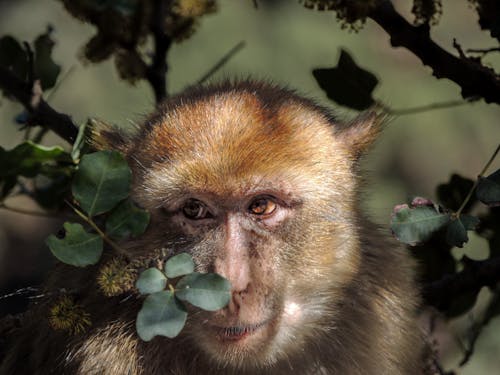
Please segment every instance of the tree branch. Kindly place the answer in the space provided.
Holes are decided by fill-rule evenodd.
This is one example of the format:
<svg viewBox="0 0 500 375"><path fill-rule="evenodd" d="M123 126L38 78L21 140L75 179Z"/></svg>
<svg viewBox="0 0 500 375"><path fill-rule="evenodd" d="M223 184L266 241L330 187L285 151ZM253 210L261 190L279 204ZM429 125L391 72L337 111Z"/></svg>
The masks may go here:
<svg viewBox="0 0 500 375"><path fill-rule="evenodd" d="M237 53L244 47L245 47L245 41L241 41L229 51L213 66L197 81L197 85L201 85L205 82L221 68Z"/></svg>
<svg viewBox="0 0 500 375"><path fill-rule="evenodd" d="M68 142L72 144L76 138L78 131L77 127L68 115L57 112L45 101L41 97L41 93L37 91L36 83L31 87L18 78L7 69L0 67L0 88L10 96L20 102L31 115L30 121L51 130Z"/></svg>
<svg viewBox="0 0 500 375"><path fill-rule="evenodd" d="M495 103L500 104L500 77L491 69L482 65L479 59L465 58L459 58L444 50L431 39L429 25L414 26L407 22L395 9L391 1L387 0L382 2L368 15L390 35L391 45L395 47L404 47L420 58L423 64L432 68L434 76L438 78L447 78L458 84L462 90L462 98L481 97L488 103Z"/></svg>
<svg viewBox="0 0 500 375"><path fill-rule="evenodd" d="M151 65L147 67L146 78L150 84L154 92L156 103L158 104L168 96L167 88L166 75L168 71L168 66L166 58L167 54L172 42L171 38L165 33L163 25L164 17L167 8L170 7L170 1L156 0L154 2L154 11L151 22L151 29L154 40L155 51Z"/></svg>
<svg viewBox="0 0 500 375"><path fill-rule="evenodd" d="M451 303L459 297L469 293L478 292L483 286L495 287L499 281L500 269L500 257L491 258L486 260L476 261L464 256L462 260L464 267L462 271L455 274L445 276L441 279L424 285L422 291L422 295L425 303L435 307L439 310L446 309Z"/></svg>

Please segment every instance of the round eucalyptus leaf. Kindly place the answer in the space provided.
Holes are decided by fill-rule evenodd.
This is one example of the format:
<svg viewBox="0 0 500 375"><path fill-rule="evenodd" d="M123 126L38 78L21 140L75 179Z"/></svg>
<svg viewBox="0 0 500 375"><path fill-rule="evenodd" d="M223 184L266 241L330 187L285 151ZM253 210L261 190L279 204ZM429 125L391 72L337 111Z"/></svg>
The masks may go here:
<svg viewBox="0 0 500 375"><path fill-rule="evenodd" d="M461 218L452 219L447 226L446 233L446 242L450 245L459 247L463 247L463 244L467 242L468 238L467 231L460 219Z"/></svg>
<svg viewBox="0 0 500 375"><path fill-rule="evenodd" d="M106 150L84 155L82 158L72 184L72 192L75 198L90 217L96 215L106 212L112 209L115 205L128 196L130 187L131 173L127 163L121 154L115 151Z"/></svg>
<svg viewBox="0 0 500 375"><path fill-rule="evenodd" d="M459 219L460 219L466 230L475 230L478 225L480 222L480 220L476 217L471 215L461 214Z"/></svg>
<svg viewBox="0 0 500 375"><path fill-rule="evenodd" d="M56 237L55 235L51 235L46 239L46 243L55 257L64 263L75 266L82 267L95 264L99 261L103 250L103 240L99 235L86 232L81 224L65 222L63 226L65 230L65 237L61 239Z"/></svg>
<svg viewBox="0 0 500 375"><path fill-rule="evenodd" d="M440 229L450 221L450 215L446 213L439 213L434 207L422 206L411 208L407 207L401 207L395 212L393 214L391 222L391 228L396 237L402 242L411 245L415 245L424 241L429 238L432 234Z"/></svg>
<svg viewBox="0 0 500 375"><path fill-rule="evenodd" d="M187 318L187 311L181 302L177 300L171 291L162 291L150 295L146 298L141 309L137 315L136 324L137 331L141 339L148 342L156 336L164 336L172 338L178 335L184 326Z"/></svg>
<svg viewBox="0 0 500 375"><path fill-rule="evenodd" d="M128 198L113 209L106 221L106 234L115 239L124 239L128 237L137 237L143 233L149 223L150 216L147 211L139 208Z"/></svg>
<svg viewBox="0 0 500 375"><path fill-rule="evenodd" d="M168 278L173 278L189 274L193 272L195 267L192 257L186 253L181 253L172 257L166 262L165 267L165 272Z"/></svg>
<svg viewBox="0 0 500 375"><path fill-rule="evenodd" d="M180 299L190 303L205 310L214 311L223 308L229 303L231 286L228 280L217 274L212 273L206 274L196 273L192 273L185 276L176 284L176 296Z"/></svg>
<svg viewBox="0 0 500 375"><path fill-rule="evenodd" d="M141 294L149 294L158 292L164 290L166 286L167 279L163 273L159 269L155 268L149 268L142 272L139 277L136 283L136 287Z"/></svg>
<svg viewBox="0 0 500 375"><path fill-rule="evenodd" d="M495 207L500 205L500 170L496 171L487 177L480 177L478 185L476 191L476 195L479 200L491 207Z"/></svg>

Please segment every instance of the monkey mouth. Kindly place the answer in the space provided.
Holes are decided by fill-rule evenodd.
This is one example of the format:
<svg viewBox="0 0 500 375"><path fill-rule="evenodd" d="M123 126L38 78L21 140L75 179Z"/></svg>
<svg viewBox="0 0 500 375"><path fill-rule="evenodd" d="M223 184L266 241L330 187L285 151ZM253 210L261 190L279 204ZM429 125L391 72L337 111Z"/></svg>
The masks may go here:
<svg viewBox="0 0 500 375"><path fill-rule="evenodd" d="M226 327L215 327L217 333L217 337L222 341L239 341L254 334L259 331L268 324L268 321L265 321L257 324L243 325L232 326Z"/></svg>

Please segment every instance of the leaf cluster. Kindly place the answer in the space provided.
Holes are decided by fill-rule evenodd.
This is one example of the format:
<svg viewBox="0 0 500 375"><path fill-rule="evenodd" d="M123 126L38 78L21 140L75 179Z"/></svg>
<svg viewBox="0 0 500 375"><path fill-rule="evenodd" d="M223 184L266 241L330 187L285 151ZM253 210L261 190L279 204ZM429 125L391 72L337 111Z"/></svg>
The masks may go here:
<svg viewBox="0 0 500 375"><path fill-rule="evenodd" d="M67 195L71 178L75 168L71 155L58 146L48 147L34 143L30 141L26 141L10 150L6 150L0 147L0 205L10 196L22 194L28 195L44 208L51 209L59 207L63 199ZM32 187L28 188L26 182L30 181Z"/></svg>
<svg viewBox="0 0 500 375"><path fill-rule="evenodd" d="M84 212L74 206L75 212L89 224L93 232L85 229L81 224L65 222L64 227L65 232L62 238L52 235L47 238L46 242L54 256L64 263L80 267L96 264L100 259L103 249L103 240L116 250L116 245L112 240L121 240L133 236L137 237L145 231L149 221L149 213L138 208L127 198L130 190L131 172L126 161L121 154L115 151L106 150L83 155L79 163L71 184L72 193L75 201ZM94 221L94 217L107 213L105 220L105 232L100 230Z"/></svg>
<svg viewBox="0 0 500 375"><path fill-rule="evenodd" d="M205 274L194 272L194 263L190 255L186 253L181 253L170 258L166 263L163 271L156 268L150 268L142 272L137 282L136 286L140 293L147 296L137 317L136 326L139 336L145 341L149 341L156 336L164 336L172 338L178 335L186 323L187 315L187 309L183 302L187 302L204 310L214 311L223 308L229 303L231 286L226 279L217 274L209 273ZM178 279L174 286L168 282L173 279Z"/></svg>
<svg viewBox="0 0 500 375"><path fill-rule="evenodd" d="M31 45L27 43L21 43L15 38L9 35L6 35L0 38L0 67L5 69L14 74L17 78L31 86L33 81L36 79L40 80L41 88L45 90L52 88L55 84L58 77L61 71L61 67L52 60L52 51L55 43L52 37L52 28L48 26L48 30L37 37ZM4 92L4 94L9 98L10 92Z"/></svg>
<svg viewBox="0 0 500 375"><path fill-rule="evenodd" d="M176 0L170 1L158 0L61 0L70 14L84 22L92 23L97 28L97 32L85 45L82 52L82 57L88 62L97 63L114 56L115 65L122 79L133 83L140 79L145 79L148 71L147 55L140 50L146 45L148 37L155 32L164 34L166 38L175 41L181 41L191 36L194 32L199 21L199 18L216 10L216 0ZM161 20L160 24L157 20Z"/></svg>
<svg viewBox="0 0 500 375"><path fill-rule="evenodd" d="M371 11L376 7L380 0L302 0L299 2L303 3L304 7L321 11L336 11L337 20L341 23L341 27L356 31L360 30L366 21L366 19Z"/></svg>
<svg viewBox="0 0 500 375"><path fill-rule="evenodd" d="M496 0L468 0L475 8L478 14L479 18L479 24L482 30L489 30L491 37L495 38L500 41L500 25L499 21L500 15L500 3Z"/></svg>
<svg viewBox="0 0 500 375"><path fill-rule="evenodd" d="M500 256L500 213L499 209L500 201L500 169L486 177L480 176L476 182L454 174L448 183L438 186L437 195L441 204L422 198L415 198L411 204L403 204L395 207L391 221L391 228L394 234L400 241L409 245L415 257L420 260L421 268L421 276L423 283L428 285L461 272L471 270L477 265L465 256L458 264L451 252L453 247L463 247L468 241L468 232L473 231L488 241L489 247L489 259L495 259ZM481 284L468 290L464 290L457 298L438 299L432 299L428 301L447 315L451 317L461 315L474 306ZM480 201L490 207L486 212L477 217L469 214ZM475 197L470 194L475 190Z"/></svg>

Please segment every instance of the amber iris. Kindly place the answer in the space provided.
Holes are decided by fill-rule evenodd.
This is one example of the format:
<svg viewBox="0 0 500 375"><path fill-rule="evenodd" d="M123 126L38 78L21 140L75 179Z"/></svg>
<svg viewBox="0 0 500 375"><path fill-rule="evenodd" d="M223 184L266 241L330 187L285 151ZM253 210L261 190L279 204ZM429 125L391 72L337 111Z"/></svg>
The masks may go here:
<svg viewBox="0 0 500 375"><path fill-rule="evenodd" d="M271 200L268 198L260 198L255 200L254 200L249 207L249 210L252 214L257 215L267 215L271 214L275 211L276 207L276 203Z"/></svg>

